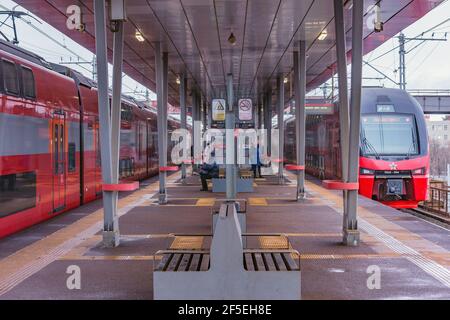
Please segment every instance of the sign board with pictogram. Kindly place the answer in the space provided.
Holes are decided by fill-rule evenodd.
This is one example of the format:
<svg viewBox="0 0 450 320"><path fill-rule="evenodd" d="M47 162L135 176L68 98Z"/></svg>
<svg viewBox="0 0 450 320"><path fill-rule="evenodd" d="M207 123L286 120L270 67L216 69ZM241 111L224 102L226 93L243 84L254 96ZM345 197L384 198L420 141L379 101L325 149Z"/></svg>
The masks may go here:
<svg viewBox="0 0 450 320"><path fill-rule="evenodd" d="M212 102L212 120L215 121L225 121L225 110L226 104L225 99L213 99Z"/></svg>
<svg viewBox="0 0 450 320"><path fill-rule="evenodd" d="M239 119L239 120L244 121L248 121L252 120L253 116L253 112L252 101L251 99L239 99L238 103Z"/></svg>

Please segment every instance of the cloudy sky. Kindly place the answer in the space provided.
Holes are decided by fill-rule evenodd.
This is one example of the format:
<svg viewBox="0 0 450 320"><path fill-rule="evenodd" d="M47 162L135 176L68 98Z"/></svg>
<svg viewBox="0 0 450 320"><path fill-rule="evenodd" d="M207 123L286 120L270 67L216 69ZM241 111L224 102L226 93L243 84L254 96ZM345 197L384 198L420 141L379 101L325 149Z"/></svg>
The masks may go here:
<svg viewBox="0 0 450 320"><path fill-rule="evenodd" d="M424 35L428 37L444 38L447 31L449 41L429 41L425 42L407 54L406 59L407 64L406 69L407 89L450 89L450 1L446 0L445 2L409 27L403 31L406 37L414 37L444 21L449 20L434 30L434 36L432 32ZM32 19L27 18L32 24L21 21L17 23L20 45L35 52L51 62L70 61L92 61L92 53L79 45L49 25L44 22L39 23ZM365 60L370 62L377 68L391 78L398 81L398 48L380 58L376 59L380 55L398 46L398 40L394 37L366 56ZM137 98L144 98L145 88L127 76L124 80L124 92L130 94L134 92ZM395 87L396 85L385 78L384 80L365 80L363 85L383 85L387 87ZM88 64L71 66L89 76L92 76L92 66ZM0 10L9 10L16 6L16 3L10 0L1 0ZM366 66L364 72L364 77L384 77ZM408 51L420 42L411 41L405 45ZM3 26L1 31L11 36L12 32ZM46 36L37 30L45 30ZM151 93L150 98L155 100L155 95ZM25 10L19 6L15 10Z"/></svg>

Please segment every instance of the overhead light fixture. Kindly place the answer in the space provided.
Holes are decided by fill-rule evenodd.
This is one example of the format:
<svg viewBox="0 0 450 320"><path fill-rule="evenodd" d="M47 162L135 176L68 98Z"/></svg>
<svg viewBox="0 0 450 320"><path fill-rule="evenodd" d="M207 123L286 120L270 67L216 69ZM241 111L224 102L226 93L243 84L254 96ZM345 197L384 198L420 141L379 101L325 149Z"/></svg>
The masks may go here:
<svg viewBox="0 0 450 320"><path fill-rule="evenodd" d="M322 41L325 40L328 34L327 35L327 30L325 29L319 34L318 39L318 40Z"/></svg>
<svg viewBox="0 0 450 320"><path fill-rule="evenodd" d="M232 31L228 39L228 42L232 45L234 45L236 42L236 38L233 33Z"/></svg>
<svg viewBox="0 0 450 320"><path fill-rule="evenodd" d="M288 83L288 77L284 77L284 82L285 84Z"/></svg>
<svg viewBox="0 0 450 320"><path fill-rule="evenodd" d="M136 39L140 42L144 42L145 40L145 39L142 34L139 30L136 30L135 35Z"/></svg>
<svg viewBox="0 0 450 320"><path fill-rule="evenodd" d="M381 12L380 3L377 3L375 6L374 11L375 9L374 18L374 31L377 32L382 32L383 30L384 24L382 20L381 22Z"/></svg>
<svg viewBox="0 0 450 320"><path fill-rule="evenodd" d="M180 85L180 79L178 76L176 79L176 84L179 85Z"/></svg>

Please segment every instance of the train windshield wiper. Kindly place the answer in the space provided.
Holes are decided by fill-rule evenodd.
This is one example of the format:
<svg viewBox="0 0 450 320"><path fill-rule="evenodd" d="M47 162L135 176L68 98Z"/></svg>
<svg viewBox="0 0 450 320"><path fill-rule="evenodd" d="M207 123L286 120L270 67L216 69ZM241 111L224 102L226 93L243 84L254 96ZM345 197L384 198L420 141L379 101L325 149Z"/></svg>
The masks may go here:
<svg viewBox="0 0 450 320"><path fill-rule="evenodd" d="M363 136L362 141L363 145L365 149L371 152L371 154L375 155L376 160L377 159L380 159L380 157L376 149L375 148L368 140L365 136Z"/></svg>
<svg viewBox="0 0 450 320"><path fill-rule="evenodd" d="M412 141L409 147L408 152L406 156L406 159L409 159L411 154L415 149L416 141L414 133L414 131L411 127Z"/></svg>

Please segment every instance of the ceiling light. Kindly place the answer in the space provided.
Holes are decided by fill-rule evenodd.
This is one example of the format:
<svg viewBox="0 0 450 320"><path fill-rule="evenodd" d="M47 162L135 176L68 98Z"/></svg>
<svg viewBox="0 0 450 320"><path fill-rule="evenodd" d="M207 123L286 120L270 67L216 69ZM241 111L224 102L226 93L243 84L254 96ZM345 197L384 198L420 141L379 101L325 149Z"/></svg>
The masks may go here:
<svg viewBox="0 0 450 320"><path fill-rule="evenodd" d="M321 40L325 40L328 34L327 35L327 30L325 29L319 34L318 39L318 40L323 41Z"/></svg>
<svg viewBox="0 0 450 320"><path fill-rule="evenodd" d="M180 85L180 79L178 76L176 79L176 84L179 85Z"/></svg>
<svg viewBox="0 0 450 320"><path fill-rule="evenodd" d="M141 32L137 30L136 29L135 35L136 39L140 42L144 42L145 40Z"/></svg>
<svg viewBox="0 0 450 320"><path fill-rule="evenodd" d="M286 77L284 77L284 82L285 84L288 83L288 78Z"/></svg>
<svg viewBox="0 0 450 320"><path fill-rule="evenodd" d="M236 38L233 33L232 31L228 39L228 42L232 45L234 45L236 42Z"/></svg>

